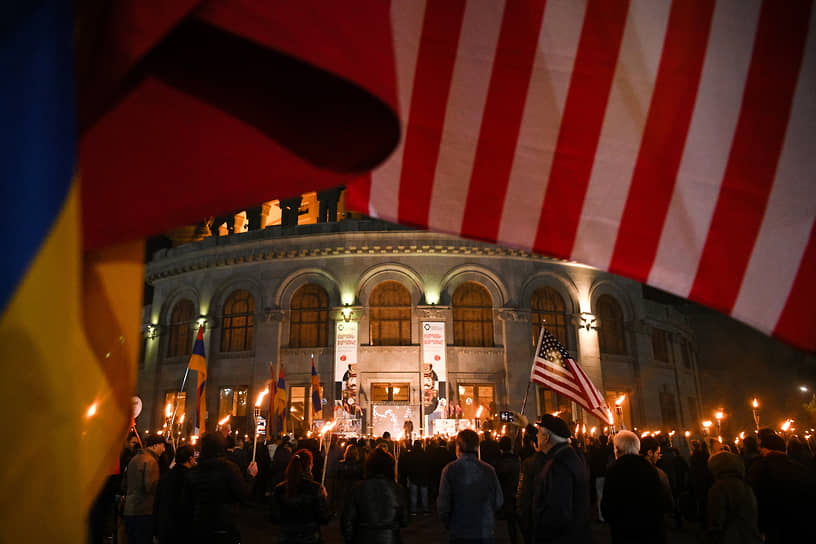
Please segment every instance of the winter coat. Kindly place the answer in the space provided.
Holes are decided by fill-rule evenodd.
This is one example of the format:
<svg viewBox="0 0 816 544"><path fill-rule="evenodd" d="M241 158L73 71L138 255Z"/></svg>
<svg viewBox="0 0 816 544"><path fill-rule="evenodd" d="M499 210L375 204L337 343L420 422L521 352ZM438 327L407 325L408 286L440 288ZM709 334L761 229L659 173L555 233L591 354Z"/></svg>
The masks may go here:
<svg viewBox="0 0 816 544"><path fill-rule="evenodd" d="M320 525L327 525L329 516L325 490L321 484L313 480L310 473L304 473L297 486L294 496L288 496L286 480L277 485L273 491L271 499L271 518L272 522L280 525L279 544L317 544L322 542L320 530Z"/></svg>
<svg viewBox="0 0 816 544"><path fill-rule="evenodd" d="M147 448L138 451L128 464L125 476L126 496L123 514L127 516L139 516L152 515L153 511L155 495L160 476L160 469L157 455Z"/></svg>
<svg viewBox="0 0 816 544"><path fill-rule="evenodd" d="M603 518L610 524L612 543L629 543L640 542L649 544L666 542L666 530L664 520L664 513L672 511L673 507L670 491L661 480L657 468L646 459L636 454L628 454L620 457L608 468L605 478L601 506Z"/></svg>
<svg viewBox="0 0 816 544"><path fill-rule="evenodd" d="M161 477L158 484L154 505L154 522L159 544L183 542L187 534L189 513L185 507L183 500L183 494L188 468L183 465L177 464Z"/></svg>
<svg viewBox="0 0 816 544"><path fill-rule="evenodd" d="M480 456L481 460L489 464L495 468L498 462L498 460L501 454L498 442L490 438L482 441L480 445Z"/></svg>
<svg viewBox="0 0 816 544"><path fill-rule="evenodd" d="M567 443L561 443L556 445L544 455L542 468L534 477L534 491L532 501L531 524L528 535L532 542L541 543L588 543L592 541L590 528L591 516L589 481L589 474L584 458Z"/></svg>
<svg viewBox="0 0 816 544"><path fill-rule="evenodd" d="M343 460L338 463L336 478L336 487L335 492L337 511L342 512L344 504L353 488L362 478L363 468L361 462L347 461Z"/></svg>
<svg viewBox="0 0 816 544"><path fill-rule="evenodd" d="M440 519L449 533L451 539L482 539L489 542L493 540L495 512L502 506L503 497L500 485L493 467L477 458L476 453L461 453L459 458L446 466L442 472L437 506Z"/></svg>
<svg viewBox="0 0 816 544"><path fill-rule="evenodd" d="M810 526L816 507L816 482L811 471L791 460L783 452L771 451L753 462L747 476L748 482L753 488L758 503L758 525L768 544L777 543L798 542L800 535L812 532Z"/></svg>
<svg viewBox="0 0 816 544"><path fill-rule="evenodd" d="M589 448L588 457L590 469L590 474L592 479L605 476L606 470L612 459L612 449L609 444L601 446L600 444Z"/></svg>
<svg viewBox="0 0 816 544"><path fill-rule="evenodd" d="M751 487L745 482L744 463L740 457L728 452L720 452L710 457L708 465L716 481L709 491L707 508L709 525L708 530L709 541L713 544L761 544L762 540L757 524L757 502Z"/></svg>
<svg viewBox="0 0 816 544"><path fill-rule="evenodd" d="M400 528L408 525L408 511L404 489L391 479L381 476L376 476L357 483L352 489L345 503L341 518L341 530L346 543L373 544L396 544L401 542Z"/></svg>
<svg viewBox="0 0 816 544"><path fill-rule="evenodd" d="M514 513L516 506L516 494L519 479L521 462L519 456L508 452L503 452L499 458L496 467L496 471L502 491L504 502L501 511L505 513Z"/></svg>
<svg viewBox="0 0 816 544"><path fill-rule="evenodd" d="M240 504L250 497L251 487L242 476L239 467L225 457L221 456L201 461L187 472L184 490L184 500L186 507L191 514L191 528L197 542L237 542L241 539L238 524L238 511Z"/></svg>

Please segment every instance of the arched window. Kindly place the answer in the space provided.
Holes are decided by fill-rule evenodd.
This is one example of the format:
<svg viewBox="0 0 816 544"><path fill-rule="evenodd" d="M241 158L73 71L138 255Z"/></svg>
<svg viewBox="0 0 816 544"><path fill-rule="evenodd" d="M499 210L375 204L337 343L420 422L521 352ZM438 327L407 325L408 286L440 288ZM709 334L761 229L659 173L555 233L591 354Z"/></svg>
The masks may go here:
<svg viewBox="0 0 816 544"><path fill-rule="evenodd" d="M236 290L225 301L222 321L221 352L228 352L245 351L252 349L254 336L254 312L255 308L254 299L247 290Z"/></svg>
<svg viewBox="0 0 816 544"><path fill-rule="evenodd" d="M328 317L329 307L329 298L327 292L321 286L314 284L306 284L296 290L291 300L290 337L289 346L295 348L327 346L327 342L329 321Z"/></svg>
<svg viewBox="0 0 816 544"><path fill-rule="evenodd" d="M597 301L597 316L599 320L599 345L601 353L614 354L626 354L625 338L623 324L623 314L620 306L616 300L611 296L607 295L601 295Z"/></svg>
<svg viewBox="0 0 816 544"><path fill-rule="evenodd" d="M411 345L411 299L409 291L400 283L396 281L384 281L375 287L370 297L369 303L370 319L370 339L372 345Z"/></svg>
<svg viewBox="0 0 816 544"><path fill-rule="evenodd" d="M182 299L175 304L171 313L169 325L169 336L167 356L172 357L190 355L192 350L193 327L194 315L194 305L192 301L188 299Z"/></svg>
<svg viewBox="0 0 816 544"><path fill-rule="evenodd" d="M565 348L567 346L565 302L559 293L550 287L540 287L533 292L530 302L532 331L533 333L533 342L537 344L541 328L543 322L545 327Z"/></svg>
<svg viewBox="0 0 816 544"><path fill-rule="evenodd" d="M484 287L474 282L465 282L455 290L452 298L454 333L454 345L465 346L490 347L494 346L493 335L493 323L492 298Z"/></svg>

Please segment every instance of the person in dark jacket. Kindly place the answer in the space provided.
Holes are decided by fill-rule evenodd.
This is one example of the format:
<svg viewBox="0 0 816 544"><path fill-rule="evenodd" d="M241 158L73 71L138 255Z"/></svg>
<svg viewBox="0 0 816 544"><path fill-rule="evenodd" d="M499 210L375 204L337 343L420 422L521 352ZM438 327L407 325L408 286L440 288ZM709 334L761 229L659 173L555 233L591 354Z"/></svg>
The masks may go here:
<svg viewBox="0 0 816 544"><path fill-rule="evenodd" d="M189 528L187 522L189 514L184 507L183 494L187 473L195 464L193 447L185 445L178 448L175 454L174 467L160 477L154 503L154 518L157 540L160 544L183 542L187 537Z"/></svg>
<svg viewBox="0 0 816 544"><path fill-rule="evenodd" d="M322 542L320 526L328 523L329 514L325 488L312 477L313 460L311 452L305 449L301 449L294 453L286 471L286 479L274 488L271 499L271 521L280 525L279 544L318 544Z"/></svg>
<svg viewBox="0 0 816 544"><path fill-rule="evenodd" d="M343 459L338 464L337 472L336 495L336 512L342 513L346 501L352 488L363 478L363 468L360 451L357 445L350 444L346 447Z"/></svg>
<svg viewBox="0 0 816 544"><path fill-rule="evenodd" d="M536 421L537 433L537 454L531 458L541 466L540 470L524 474L525 482L520 481L519 488L529 488L532 477L532 500L525 499L525 503L519 505L519 510L525 510L525 517L528 521L525 534L528 542L539 543L591 543L590 521L591 513L589 490L589 474L585 461L570 444L570 431L566 421L546 413Z"/></svg>
<svg viewBox="0 0 816 544"><path fill-rule="evenodd" d="M483 440L480 445L480 458L495 468L500 456L500 448L498 442L493 437L491 431L485 431Z"/></svg>
<svg viewBox="0 0 816 544"><path fill-rule="evenodd" d="M751 488L745 481L745 472L743 460L738 455L722 451L710 457L708 464L715 481L709 491L707 508L709 524L708 531L709 543L714 544L761 544L762 540L757 523L757 501Z"/></svg>
<svg viewBox="0 0 816 544"><path fill-rule="evenodd" d="M630 431L619 431L613 439L616 462L607 469L601 506L603 517L610 524L612 543L635 543L654 544L665 543L667 537L664 516L673 506L667 483L662 483L656 467L646 458L638 454L641 448L638 436Z"/></svg>
<svg viewBox="0 0 816 544"><path fill-rule="evenodd" d="M767 544L801 542L801 536L813 532L810 527L813 515L816 510L816 482L811 471L790 459L785 453L785 440L770 429L761 429L758 434L761 457L752 463L747 479L754 491L758 505L758 524Z"/></svg>
<svg viewBox="0 0 816 544"><path fill-rule="evenodd" d="M471 542L492 543L494 539L494 522L495 512L502 506L503 498L500 485L493 467L478 459L479 437L477 433L468 429L458 432L456 443L458 459L448 464L442 472L437 506L440 519L447 530L451 542Z"/></svg>
<svg viewBox="0 0 816 544"><path fill-rule="evenodd" d="M408 524L408 511L404 489L395 482L395 458L383 448L375 448L369 455L366 461L366 479L357 483L352 489L346 501L341 518L341 528L344 540L348 544L396 544L401 542L400 529Z"/></svg>
<svg viewBox="0 0 816 544"><path fill-rule="evenodd" d="M707 527L706 514L706 504L708 491L713 483L713 478L708 468L709 451L705 441L698 441L694 440L692 443L692 451L689 463L689 488L692 499L691 513L689 517L694 521L698 521L703 528Z"/></svg>
<svg viewBox="0 0 816 544"><path fill-rule="evenodd" d="M191 516L190 523L192 540L196 542L206 542L231 544L240 542L240 533L238 525L238 509L241 503L245 502L250 498L251 487L242 476L240 468L226 457L226 439L221 433L206 433L201 440L201 450L198 463L187 474L184 491L184 504ZM257 475L257 464L253 462L248 467L248 475L253 478Z"/></svg>
<svg viewBox="0 0 816 544"><path fill-rule="evenodd" d="M512 452L512 441L510 437L504 436L499 440L500 455L496 465L496 471L502 491L504 502L500 512L501 516L506 520L510 542L516 544L519 539L519 534L518 522L516 518L516 492L518 485L520 470L520 457Z"/></svg>
<svg viewBox="0 0 816 544"><path fill-rule="evenodd" d="M589 449L588 454L591 482L591 492L594 492L595 501L593 503L595 513L600 521L604 521L600 511L600 506L605 476L607 468L613 457L612 450L608 442L608 435L602 434L598 439L597 443L592 445Z"/></svg>
<svg viewBox="0 0 816 544"><path fill-rule="evenodd" d="M410 514L416 514L420 506L426 514L430 511L430 506L428 500L428 488L430 477L430 470L427 453L425 450L421 441L417 440L413 442L411 450L407 454L408 462L404 472L407 479L409 494Z"/></svg>

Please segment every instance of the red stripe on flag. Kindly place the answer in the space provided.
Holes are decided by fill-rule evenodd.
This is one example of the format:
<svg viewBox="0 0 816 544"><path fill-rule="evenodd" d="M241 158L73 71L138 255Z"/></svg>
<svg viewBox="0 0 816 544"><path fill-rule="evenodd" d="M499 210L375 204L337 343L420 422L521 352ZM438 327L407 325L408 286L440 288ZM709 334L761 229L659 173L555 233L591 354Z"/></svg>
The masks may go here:
<svg viewBox="0 0 816 544"><path fill-rule="evenodd" d="M811 2L802 0L779 3L765 1L762 7L740 115L720 194L689 298L730 314L739 291L762 222L784 140L794 93L802 60L807 33Z"/></svg>
<svg viewBox="0 0 816 544"><path fill-rule="evenodd" d="M568 259L571 253L596 151L617 62L629 5L629 1L590 0L587 8L569 90L561 123L561 128L538 226L534 249L546 254Z"/></svg>
<svg viewBox="0 0 816 544"><path fill-rule="evenodd" d="M506 4L481 126L467 198L461 231L471 237L493 241L497 239L500 221L507 190L537 47L546 0L534 0L529 2L510 2Z"/></svg>
<svg viewBox="0 0 816 544"><path fill-rule="evenodd" d="M549 361L541 359L536 359L536 366L541 368L545 368L568 379L573 379L572 374L567 370L562 367L558 364L549 362Z"/></svg>
<svg viewBox="0 0 816 544"><path fill-rule="evenodd" d="M647 279L656 255L661 234L672 195L692 116L703 66L714 7L713 0L689 0L672 4L664 45L656 82L626 205L623 213L609 270L643 282Z"/></svg>
<svg viewBox="0 0 816 544"><path fill-rule="evenodd" d="M812 304L816 297L816 284L813 280L816 276L816 223L812 228L809 240L793 285L788 297L786 304L774 331L774 336L784 341L792 343L803 349L816 351L816 314L813 310Z"/></svg>
<svg viewBox="0 0 816 544"><path fill-rule="evenodd" d="M546 369L536 368L533 373L535 377L545 380L549 383L557 384L565 388L572 390L575 395L583 395L581 390L574 380L566 380L558 376L546 371Z"/></svg>
<svg viewBox="0 0 816 544"><path fill-rule="evenodd" d="M431 0L426 7L417 61L408 123L406 129L402 171L400 177L398 219L400 223L427 227L431 195L442 135L442 131L465 8L465 0Z"/></svg>
<svg viewBox="0 0 816 544"><path fill-rule="evenodd" d="M346 193L346 201L345 205L346 209L355 211L365 215L371 215L370 208L370 200L372 181L371 172L349 184Z"/></svg>

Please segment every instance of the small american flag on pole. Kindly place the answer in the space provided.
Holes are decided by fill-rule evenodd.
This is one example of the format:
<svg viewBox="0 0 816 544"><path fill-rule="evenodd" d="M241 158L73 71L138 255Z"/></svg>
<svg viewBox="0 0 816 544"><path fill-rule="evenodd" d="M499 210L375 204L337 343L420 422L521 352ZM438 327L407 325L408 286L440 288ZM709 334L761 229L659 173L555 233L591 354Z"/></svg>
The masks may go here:
<svg viewBox="0 0 816 544"><path fill-rule="evenodd" d="M593 384L578 364L566 350L546 328L542 327L531 372L531 381L542 385L568 397L579 404L587 411L605 422L613 425L613 416L603 396Z"/></svg>

